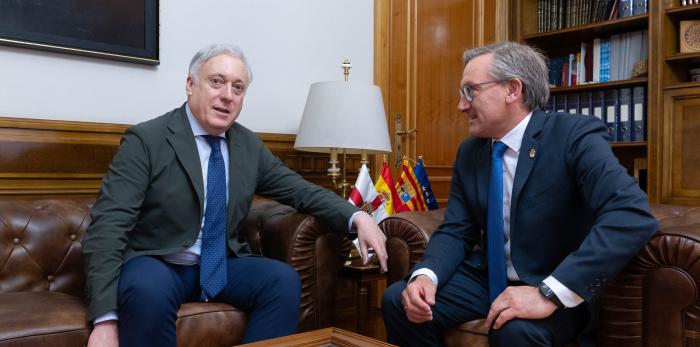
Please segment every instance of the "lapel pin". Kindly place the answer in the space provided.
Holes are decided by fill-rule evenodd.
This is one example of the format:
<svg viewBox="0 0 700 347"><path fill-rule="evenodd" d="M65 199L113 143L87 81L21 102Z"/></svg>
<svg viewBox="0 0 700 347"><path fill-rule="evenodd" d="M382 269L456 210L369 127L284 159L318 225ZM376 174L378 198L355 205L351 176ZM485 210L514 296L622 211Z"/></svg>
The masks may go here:
<svg viewBox="0 0 700 347"><path fill-rule="evenodd" d="M534 159L536 155L536 151L535 148L531 148L529 151L529 157L530 159Z"/></svg>

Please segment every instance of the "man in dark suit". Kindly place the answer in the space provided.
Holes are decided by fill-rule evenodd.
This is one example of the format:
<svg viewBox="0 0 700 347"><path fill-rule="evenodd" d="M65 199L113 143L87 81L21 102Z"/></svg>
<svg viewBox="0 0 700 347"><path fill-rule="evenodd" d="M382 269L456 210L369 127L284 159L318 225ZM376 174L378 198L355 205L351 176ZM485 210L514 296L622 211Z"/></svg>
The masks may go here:
<svg viewBox="0 0 700 347"><path fill-rule="evenodd" d="M90 346L120 345L125 346L175 346L175 319L180 304L189 301L213 301L230 303L249 312L244 343L293 333L297 328L301 290L299 276L293 268L282 262L260 257L250 257L250 248L240 234L241 223L248 213L254 194L271 198L316 216L338 230L347 230L349 235L359 237L363 258L367 260L367 247L375 248L382 270L386 269L385 238L370 217L333 193L306 181L279 161L253 132L235 122L240 112L252 75L243 54L237 47L229 45L212 45L198 52L191 61L186 84L187 102L181 107L127 130L102 185L83 244L87 268L87 318L96 324L88 342Z"/></svg>
<svg viewBox="0 0 700 347"><path fill-rule="evenodd" d="M549 95L547 65L542 54L527 46L506 42L466 51L464 57L465 66L461 82L459 110L467 116L471 136L461 144L454 164L450 195L444 222L432 236L422 261L415 265L408 280L397 282L385 291L382 306L389 342L404 346L441 346L441 332L464 322L485 317L491 346L562 346L580 336L594 315L592 302L609 281L616 275L657 230L657 222L650 214L646 197L612 153L604 124L596 117L542 112Z"/></svg>

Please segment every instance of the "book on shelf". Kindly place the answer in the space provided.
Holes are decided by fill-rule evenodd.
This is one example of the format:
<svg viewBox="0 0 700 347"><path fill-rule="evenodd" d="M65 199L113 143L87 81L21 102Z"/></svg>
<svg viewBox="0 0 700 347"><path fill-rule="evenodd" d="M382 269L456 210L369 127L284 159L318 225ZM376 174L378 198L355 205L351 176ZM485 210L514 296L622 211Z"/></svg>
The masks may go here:
<svg viewBox="0 0 700 347"><path fill-rule="evenodd" d="M617 128L618 132L617 139L618 142L627 142L631 141L632 117L631 118L632 108L632 88L621 88L619 91L619 114Z"/></svg>
<svg viewBox="0 0 700 347"><path fill-rule="evenodd" d="M577 51L563 56L551 57L548 66L550 70L549 83L555 86L573 86L592 82L596 83L630 79L634 77L634 67L636 63L647 60L648 54L648 30L628 32L613 35L609 37L598 37L589 42L581 42Z"/></svg>
<svg viewBox="0 0 700 347"><path fill-rule="evenodd" d="M618 142L618 135L619 113L619 98L617 89L605 90L604 107L605 114L604 116L605 122L608 129L609 142Z"/></svg>
<svg viewBox="0 0 700 347"><path fill-rule="evenodd" d="M643 86L638 86L633 88L632 94L633 104L632 112L633 126L631 130L631 141L646 141L646 124L647 120L646 111L646 88Z"/></svg>

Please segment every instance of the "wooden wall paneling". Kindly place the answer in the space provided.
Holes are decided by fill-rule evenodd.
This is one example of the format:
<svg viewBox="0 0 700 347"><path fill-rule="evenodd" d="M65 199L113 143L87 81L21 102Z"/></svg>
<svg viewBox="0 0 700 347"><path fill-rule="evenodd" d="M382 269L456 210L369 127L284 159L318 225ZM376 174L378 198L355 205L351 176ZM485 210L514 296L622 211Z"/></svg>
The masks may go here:
<svg viewBox="0 0 700 347"><path fill-rule="evenodd" d="M700 175L696 174L700 171L700 137L696 134L700 133L700 87L693 88L681 88L664 91L664 105L662 139L662 170L661 203L687 204L697 205L700 200Z"/></svg>
<svg viewBox="0 0 700 347"><path fill-rule="evenodd" d="M0 121L0 189L0 195L59 195L94 194L100 186L102 177L117 150L122 133L126 130L126 125L21 119L2 117Z"/></svg>
<svg viewBox="0 0 700 347"><path fill-rule="evenodd" d="M0 198L13 198L29 196L55 197L59 196L94 197L101 184L101 180L118 149L120 140L124 132L129 125L0 117ZM266 146L290 168L310 181L330 189L332 185L330 178L326 175L328 164L328 154L295 151L293 147L296 135L259 133ZM359 155L348 156L347 180L354 185L360 165Z"/></svg>

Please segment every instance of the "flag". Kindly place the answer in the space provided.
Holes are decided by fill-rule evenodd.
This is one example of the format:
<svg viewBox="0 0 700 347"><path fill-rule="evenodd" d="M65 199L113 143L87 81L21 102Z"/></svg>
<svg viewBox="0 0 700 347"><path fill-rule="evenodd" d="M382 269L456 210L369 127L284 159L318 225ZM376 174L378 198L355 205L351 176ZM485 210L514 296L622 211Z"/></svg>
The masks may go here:
<svg viewBox="0 0 700 347"><path fill-rule="evenodd" d="M432 190L430 184L423 162L423 161L420 157L414 168L414 172L420 187L422 191L423 197L428 209L433 210L438 209L439 207Z"/></svg>
<svg viewBox="0 0 700 347"><path fill-rule="evenodd" d="M388 215L390 216L398 212L409 211L408 207L400 200L396 191L388 164L384 161L382 170L375 184L375 189L384 203L385 209Z"/></svg>
<svg viewBox="0 0 700 347"><path fill-rule="evenodd" d="M388 216L384 205L381 196L378 195L365 164L363 164L360 170L356 183L352 190L348 201L362 210L368 213L372 216L376 223L378 223Z"/></svg>
<svg viewBox="0 0 700 347"><path fill-rule="evenodd" d="M412 211L422 211L426 210L426 207L422 192L418 183L415 175L410 165L409 161L405 159L403 162L401 174L396 184L396 190L401 201Z"/></svg>

